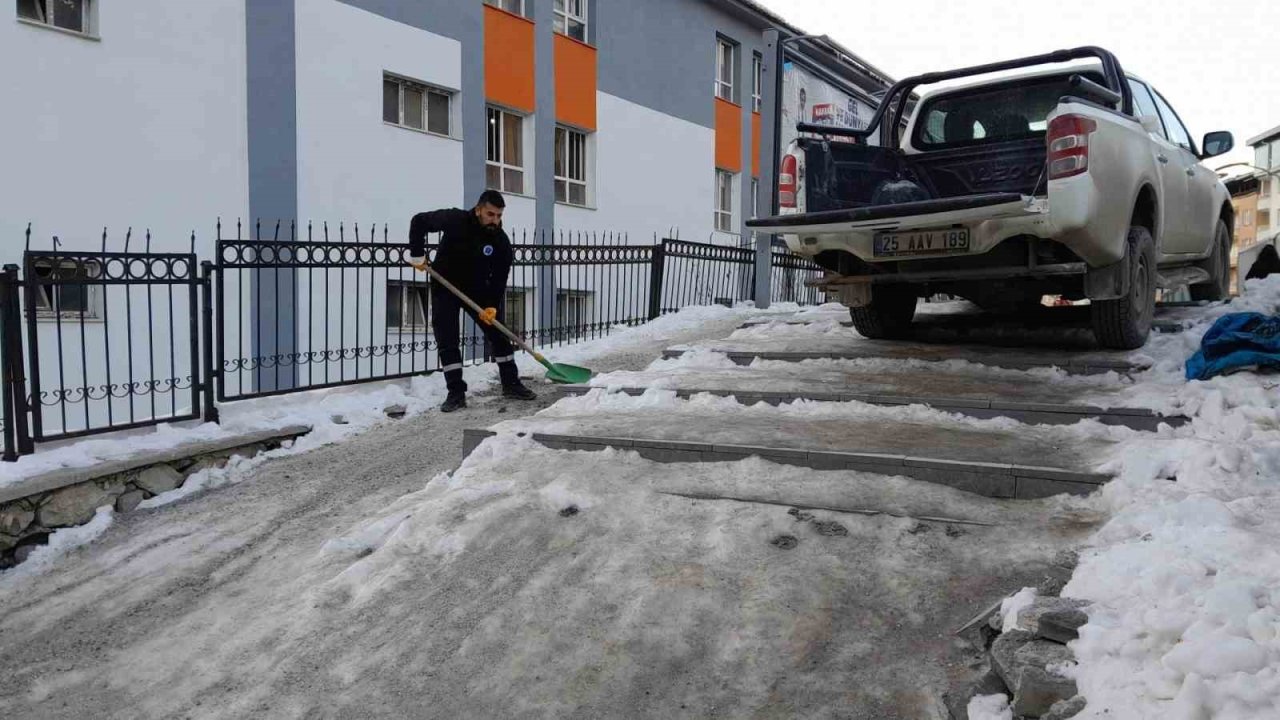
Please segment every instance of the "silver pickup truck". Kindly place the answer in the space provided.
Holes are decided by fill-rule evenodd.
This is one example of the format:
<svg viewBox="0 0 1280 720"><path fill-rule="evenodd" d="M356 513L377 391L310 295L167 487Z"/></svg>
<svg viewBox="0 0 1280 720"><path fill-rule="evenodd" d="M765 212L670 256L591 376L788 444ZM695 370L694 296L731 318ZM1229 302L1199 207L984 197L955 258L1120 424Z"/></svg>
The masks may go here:
<svg viewBox="0 0 1280 720"><path fill-rule="evenodd" d="M1040 303L1044 294L1090 300L1094 332L1101 346L1128 349L1143 346L1149 334L1157 289L1187 286L1194 299L1219 300L1227 297L1233 212L1225 186L1201 161L1233 149L1231 133L1210 132L1198 147L1170 104L1150 84L1124 72L1115 56L1102 48L1086 47L1016 60L908 78L891 87L866 130L805 125L780 162L777 216L748 221L748 227L782 235L791 250L811 257L829 272L817 285L849 307L856 330L871 339L909 336L917 298L940 293L964 297L986 308L1004 312ZM1002 76L923 95L906 118L904 112L916 87L994 73ZM879 132L879 146L867 141Z"/></svg>

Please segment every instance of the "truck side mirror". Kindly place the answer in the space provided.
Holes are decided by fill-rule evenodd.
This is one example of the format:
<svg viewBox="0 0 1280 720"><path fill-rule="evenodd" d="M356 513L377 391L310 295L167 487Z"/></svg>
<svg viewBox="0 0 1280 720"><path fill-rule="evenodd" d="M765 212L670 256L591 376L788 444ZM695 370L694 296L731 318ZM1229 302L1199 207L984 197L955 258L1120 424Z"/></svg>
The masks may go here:
<svg viewBox="0 0 1280 720"><path fill-rule="evenodd" d="M1201 154L1201 159L1205 159L1221 155L1226 153L1233 149L1234 145L1234 141L1232 133L1225 131L1216 131L1205 134L1202 144L1203 150Z"/></svg>

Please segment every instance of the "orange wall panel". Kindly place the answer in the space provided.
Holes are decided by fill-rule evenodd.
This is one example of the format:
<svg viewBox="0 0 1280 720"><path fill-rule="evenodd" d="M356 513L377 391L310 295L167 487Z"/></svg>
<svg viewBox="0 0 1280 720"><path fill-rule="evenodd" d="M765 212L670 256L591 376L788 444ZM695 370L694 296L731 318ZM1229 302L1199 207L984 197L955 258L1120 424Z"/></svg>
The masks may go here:
<svg viewBox="0 0 1280 720"><path fill-rule="evenodd" d="M742 107L716 97L715 102L715 167L734 172L740 172L742 167Z"/></svg>
<svg viewBox="0 0 1280 720"><path fill-rule="evenodd" d="M752 156L752 177L758 178L760 175L760 159L762 135L762 117L760 113L752 113L752 120L751 130Z"/></svg>
<svg viewBox="0 0 1280 720"><path fill-rule="evenodd" d="M588 130L595 130L597 123L597 52L595 48L557 33L554 37L554 62L556 109L556 121Z"/></svg>
<svg viewBox="0 0 1280 720"><path fill-rule="evenodd" d="M487 99L501 105L532 113L536 108L535 90L535 26L533 22L490 6L484 5L484 35L485 91Z"/></svg>

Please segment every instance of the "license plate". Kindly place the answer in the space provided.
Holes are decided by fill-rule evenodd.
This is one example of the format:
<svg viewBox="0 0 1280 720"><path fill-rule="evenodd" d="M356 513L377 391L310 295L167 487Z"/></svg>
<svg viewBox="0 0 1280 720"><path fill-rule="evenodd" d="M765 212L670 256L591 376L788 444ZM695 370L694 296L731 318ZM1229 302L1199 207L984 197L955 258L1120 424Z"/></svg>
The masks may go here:
<svg viewBox="0 0 1280 720"><path fill-rule="evenodd" d="M953 229L891 233L877 233L874 237L874 255L878 257L905 256L933 254L966 253L970 250L970 231L966 228L953 228Z"/></svg>

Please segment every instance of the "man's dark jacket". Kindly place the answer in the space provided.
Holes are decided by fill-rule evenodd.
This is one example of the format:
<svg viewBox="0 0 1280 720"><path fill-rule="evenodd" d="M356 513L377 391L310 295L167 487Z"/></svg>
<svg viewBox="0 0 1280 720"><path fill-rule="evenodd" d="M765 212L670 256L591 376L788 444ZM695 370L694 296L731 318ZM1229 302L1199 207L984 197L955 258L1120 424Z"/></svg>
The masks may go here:
<svg viewBox="0 0 1280 720"><path fill-rule="evenodd" d="M456 285L482 307L496 307L501 303L513 257L513 252L509 238L501 228L484 228L471 210L444 209L416 214L411 220L409 236L410 255L424 256L428 233L442 233L432 266L445 278Z"/></svg>

